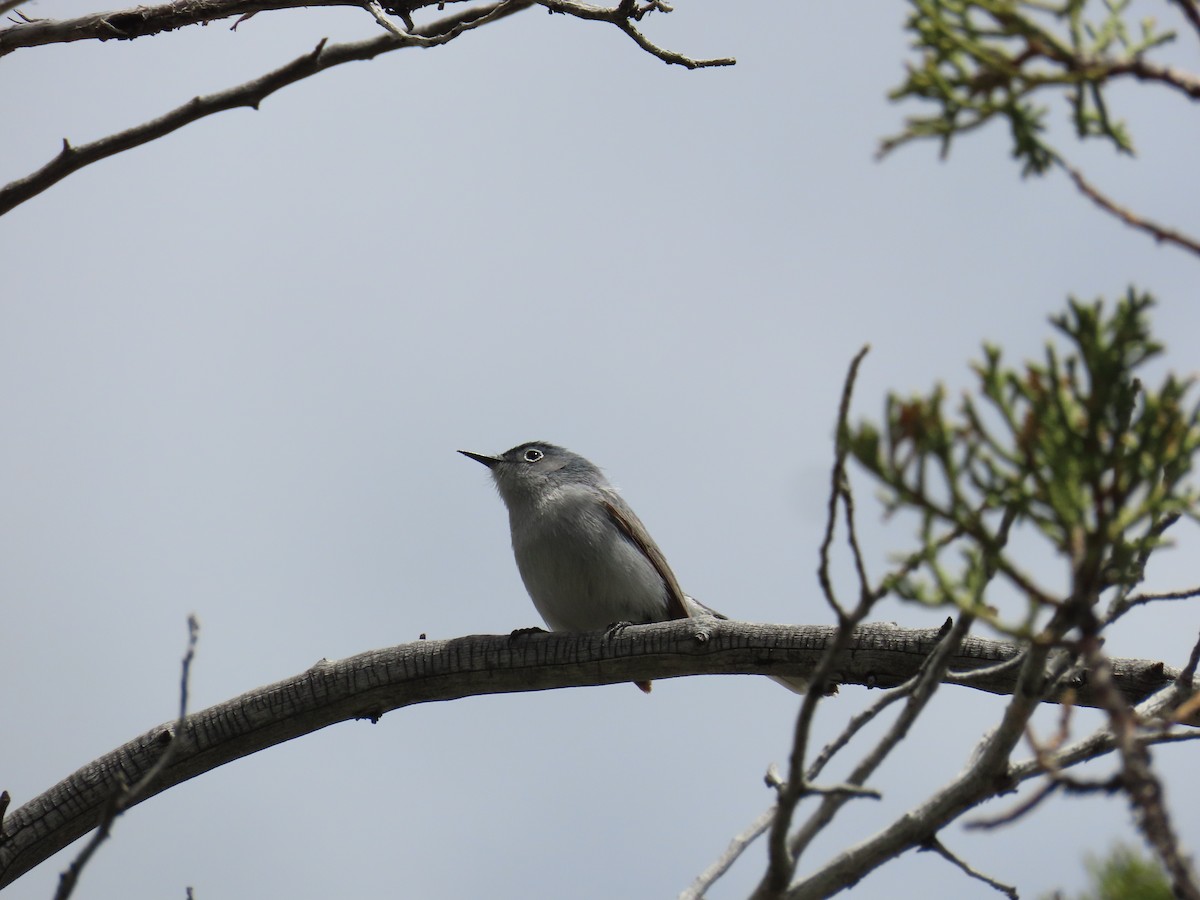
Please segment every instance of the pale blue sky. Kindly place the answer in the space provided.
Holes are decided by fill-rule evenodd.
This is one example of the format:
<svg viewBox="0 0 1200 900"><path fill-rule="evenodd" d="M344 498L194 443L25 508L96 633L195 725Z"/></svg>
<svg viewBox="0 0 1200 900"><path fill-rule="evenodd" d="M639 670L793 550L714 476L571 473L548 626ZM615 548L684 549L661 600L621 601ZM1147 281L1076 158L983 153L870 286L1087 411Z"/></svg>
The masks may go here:
<svg viewBox="0 0 1200 900"><path fill-rule="evenodd" d="M193 670L194 709L330 659L417 638L503 632L538 623L510 557L506 516L483 471L454 450L499 451L530 438L560 442L603 465L661 544L686 590L738 619L829 623L814 580L835 409L847 361L869 341L855 408L877 416L886 391L962 385L982 340L1002 343L1015 358L1038 354L1067 295L1116 297L1131 282L1160 296L1155 322L1177 371L1196 370L1197 261L1130 232L1094 210L1061 178L1022 182L999 127L962 142L947 165L923 145L876 164L874 146L907 112L886 103L904 59L903 4L750 3L684 0L646 25L655 40L690 55L736 55L736 68L690 72L652 60L614 29L532 10L429 52L403 51L326 73L271 96L258 112L233 110L85 170L0 219L0 411L7 427L0 448L2 783L18 805L89 760L172 716L189 612L204 626ZM377 725L343 724L223 768L135 808L89 868L77 897L220 896L673 897L771 800L760 779L769 762L786 762L796 698L763 678L661 681L649 698L626 686L469 700L390 713ZM137 40L21 50L0 61L0 182L23 175L55 154L62 136L90 141L286 62L326 37L355 40L379 30L365 11L309 9ZM1078 158L1118 199L1197 233L1200 195L1194 175L1200 123L1182 100L1122 89L1114 112L1132 119L1139 162L1092 148ZM1080 885L1083 853L1133 833L1121 799L1055 801L1022 826L983 836L951 827L943 841L1024 894ZM812 850L813 863L872 832L960 768L1002 701L949 687L877 781L887 799L854 806ZM1194 604L1131 615L1109 649L1183 664L1200 625ZM928 898L993 897L936 857L909 855L861 883L854 897L893 898L898 878ZM1193 848L1200 845L1200 815L1183 798L1196 750L1159 749L1178 826ZM1150 574L1157 588L1196 584L1194 529ZM909 535L864 513L864 541L876 574ZM825 739L874 694L849 687L820 714ZM8 889L17 900L51 895L62 855ZM762 867L758 847L711 895L743 897ZM90 10L81 0L36 0L27 13L56 19ZM920 626L942 618L888 601L878 617Z"/></svg>

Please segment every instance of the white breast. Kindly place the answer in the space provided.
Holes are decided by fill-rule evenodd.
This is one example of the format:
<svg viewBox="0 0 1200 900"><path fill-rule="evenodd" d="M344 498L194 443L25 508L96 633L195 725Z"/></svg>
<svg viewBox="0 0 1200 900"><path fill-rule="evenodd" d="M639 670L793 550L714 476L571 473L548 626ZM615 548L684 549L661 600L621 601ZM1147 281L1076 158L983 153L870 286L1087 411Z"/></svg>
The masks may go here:
<svg viewBox="0 0 1200 900"><path fill-rule="evenodd" d="M594 494L584 489L566 488L544 497L538 509L524 509L522 534L513 533L514 554L524 583L545 623L554 631L578 631L601 630L617 622L645 623L664 620L668 614L666 587L652 565L615 525Z"/></svg>

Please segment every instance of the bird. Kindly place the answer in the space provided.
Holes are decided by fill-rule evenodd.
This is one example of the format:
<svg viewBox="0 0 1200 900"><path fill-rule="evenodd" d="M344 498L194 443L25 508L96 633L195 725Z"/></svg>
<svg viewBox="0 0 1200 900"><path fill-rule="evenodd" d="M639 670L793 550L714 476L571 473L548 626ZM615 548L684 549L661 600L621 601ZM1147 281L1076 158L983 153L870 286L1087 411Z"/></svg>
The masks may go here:
<svg viewBox="0 0 1200 900"><path fill-rule="evenodd" d="M486 466L508 512L514 557L526 589L546 625L555 632L597 631L707 615L722 619L728 618L685 594L664 555L636 514L596 465L580 455L548 442L531 440L495 456L462 450L457 452ZM775 679L800 694L808 688L802 678ZM634 683L647 694L651 688L646 680Z"/></svg>

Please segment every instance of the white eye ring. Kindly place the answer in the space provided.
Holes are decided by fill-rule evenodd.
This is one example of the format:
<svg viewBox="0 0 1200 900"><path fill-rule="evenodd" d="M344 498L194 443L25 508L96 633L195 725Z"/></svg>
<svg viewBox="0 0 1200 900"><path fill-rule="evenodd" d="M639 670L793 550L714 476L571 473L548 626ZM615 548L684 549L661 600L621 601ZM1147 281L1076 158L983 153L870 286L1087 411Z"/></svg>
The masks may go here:
<svg viewBox="0 0 1200 900"><path fill-rule="evenodd" d="M542 459L544 455L543 452L535 448L529 448L524 452L523 457L526 462L532 463Z"/></svg>

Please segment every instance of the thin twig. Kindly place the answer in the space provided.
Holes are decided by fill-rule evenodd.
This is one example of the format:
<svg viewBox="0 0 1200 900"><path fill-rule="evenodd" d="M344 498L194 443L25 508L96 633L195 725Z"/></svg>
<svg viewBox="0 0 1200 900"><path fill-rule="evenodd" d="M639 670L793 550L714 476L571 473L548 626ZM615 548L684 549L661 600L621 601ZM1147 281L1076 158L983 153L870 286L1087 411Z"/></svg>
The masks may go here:
<svg viewBox="0 0 1200 900"><path fill-rule="evenodd" d="M413 36L409 32L399 28L396 24L386 17L382 8L376 0L371 0L364 5L366 9L382 27L394 36L402 40L406 39Z"/></svg>
<svg viewBox="0 0 1200 900"><path fill-rule="evenodd" d="M165 741L165 748L158 759L138 782L130 786L122 781L121 785L111 796L93 836L61 875L54 900L67 900L77 885L80 874L101 844L108 838L115 820L127 809L138 802L141 796L164 770L174 756L181 743L187 714L189 676L199 630L198 619L193 615L188 618L189 635L187 649L181 664L179 714L172 733L164 731L160 738Z"/></svg>
<svg viewBox="0 0 1200 900"><path fill-rule="evenodd" d="M1051 795L1060 790L1068 794L1077 795L1097 793L1111 794L1124 787L1120 775L1098 780L1082 780L1064 774L1055 750L1036 746L1030 734L1030 741L1034 743L1035 757L1048 780L1029 797L1015 805L1012 809L990 816L981 816L964 824L965 830L990 830L1011 824L1033 810ZM1059 733L1060 745L1065 742L1065 735Z"/></svg>
<svg viewBox="0 0 1200 900"><path fill-rule="evenodd" d="M868 752L854 769L847 780L848 784L861 785L870 777L904 738L915 721L924 710L946 673L953 653L958 649L974 622L974 616L964 614L956 623L948 619L941 632L941 641L923 663L910 694L902 710L883 737ZM845 796L832 796L826 798L786 845L792 867L810 843L832 820L846 800ZM1001 560L1000 554L1007 542L1009 531L1016 517L1014 510L1008 510L995 536L984 544L989 550L989 559L985 571L985 584L991 581ZM756 896L768 897L782 889L778 875L773 875L769 870L756 891ZM865 590L859 606L869 608L872 597L883 595Z"/></svg>
<svg viewBox="0 0 1200 900"><path fill-rule="evenodd" d="M1133 594L1134 588L1144 580L1144 573L1152 553L1159 545L1158 540L1181 519L1181 514L1173 513L1164 516L1152 524L1144 536L1142 548L1139 552L1132 570L1138 574L1136 580L1123 584L1110 604L1104 619L1104 627L1110 626L1134 606L1149 602L1156 597L1163 599L1175 599L1167 595L1155 595Z"/></svg>
<svg viewBox="0 0 1200 900"><path fill-rule="evenodd" d="M871 347L867 344L863 346L852 360L843 385L843 389L838 411L835 459L831 472L831 484L827 507L826 528L819 550L818 578L824 596L840 620L844 620L846 615L835 594L830 573L830 552L835 534L837 521L837 506L849 494L845 465L849 450L845 440L845 427L848 422L849 406L859 367ZM854 546L856 563L859 567L860 579L866 578L861 563L861 555L855 542ZM852 523L854 517L850 516L847 523Z"/></svg>
<svg viewBox="0 0 1200 900"><path fill-rule="evenodd" d="M899 714L885 733L854 768L846 781L851 784L862 785L873 774L905 737L936 691L953 654L966 636L974 622L973 616L962 615L957 622L949 623L943 629L941 641L924 661L917 677L917 683ZM797 859L846 802L846 797L828 796L792 838L788 847L793 859Z"/></svg>
<svg viewBox="0 0 1200 900"><path fill-rule="evenodd" d="M872 721L885 709L892 704L909 696L918 684L919 676L915 676L898 687L886 692L882 697L866 709L855 715L836 738L825 746L815 758L805 774L807 779L815 779L834 755L846 746L856 733Z"/></svg>
<svg viewBox="0 0 1200 900"><path fill-rule="evenodd" d="M659 47L647 39L633 24L650 11L669 12L672 8L663 2L651 3L639 8L636 4L623 0L615 7L601 7L572 0L536 0L540 4L553 13L565 14L584 19L607 22L614 25L636 42L642 49L666 63L680 65L690 69L736 65L736 60L730 57L706 59L696 59Z"/></svg>
<svg viewBox="0 0 1200 900"><path fill-rule="evenodd" d="M778 803L765 811L745 830L733 838L723 854L701 873L679 896L679 900L699 900L714 883L721 878L751 844L769 828L777 812ZM873 799L883 799L879 791L849 784L822 786L805 783L804 793L825 796L839 795ZM773 763L766 779L768 785L777 789L783 786Z"/></svg>
<svg viewBox="0 0 1200 900"><path fill-rule="evenodd" d="M1069 745L1054 753L1052 760L1048 761L1040 756L1010 764L1007 772L1015 784L1044 774L1048 771L1059 771L1099 757L1115 749L1116 741L1114 734L1107 726L1095 730L1092 734ZM1137 721L1143 723L1158 723L1143 726L1142 737L1147 744L1168 743L1200 739L1200 731L1180 732L1174 730L1175 723L1167 717L1177 708L1180 695L1190 692L1190 688L1182 689L1174 682L1141 701L1132 711Z"/></svg>
<svg viewBox="0 0 1200 900"><path fill-rule="evenodd" d="M1188 695L1186 699L1174 711L1171 719L1175 722L1183 723L1190 721L1191 717L1200 709L1200 692L1194 692L1194 680L1197 667L1200 663L1200 639L1198 639L1192 649L1188 662L1175 680L1175 687L1178 692Z"/></svg>
<svg viewBox="0 0 1200 900"><path fill-rule="evenodd" d="M843 783L823 786L805 782L801 790L807 795L813 795L831 797L882 799L883 795L880 791L848 783Z"/></svg>
<svg viewBox="0 0 1200 900"><path fill-rule="evenodd" d="M1200 638L1194 645L1189 658L1188 662L1177 678L1176 683L1179 688L1189 692L1193 690L1193 682L1198 665L1200 665Z"/></svg>
<svg viewBox="0 0 1200 900"><path fill-rule="evenodd" d="M402 21L406 28L400 28L393 20L389 18L380 4L377 0L369 0L363 6L383 28L394 36L407 44L415 43L425 47L432 47L448 42L440 36L426 37L417 31L410 15L402 9L394 12ZM481 21L472 26L485 23Z"/></svg>
<svg viewBox="0 0 1200 900"><path fill-rule="evenodd" d="M849 644L854 627L866 617L881 594L860 593L859 603L848 615L834 598L828 572L828 552L837 519L837 504L851 493L843 471L849 450L845 438L853 389L861 362L870 348L866 344L852 360L845 377L836 426L836 445L834 465L832 471L826 535L820 551L821 567L827 596L838 615L838 629L813 673L809 689L802 702L794 728L787 783L781 789L777 813L771 827L768 842L768 870L759 887L759 893L768 895L782 891L790 880L795 869L795 857L788 846L788 835L795 810L803 796L804 770L813 717L833 669L835 657Z"/></svg>
<svg viewBox="0 0 1200 900"><path fill-rule="evenodd" d="M1200 256L1200 242L1182 233L1158 224L1118 205L1087 180L1083 174L1060 157L1054 156L1055 161L1070 177L1079 191L1089 198L1095 205L1114 216L1132 228L1146 232L1160 243L1169 243Z"/></svg>
<svg viewBox="0 0 1200 900"><path fill-rule="evenodd" d="M1185 590L1145 594L1139 594L1131 598L1129 605L1133 605L1161 600L1175 600L1190 599L1200 596L1200 586Z"/></svg>
<svg viewBox="0 0 1200 900"><path fill-rule="evenodd" d="M1007 789L1010 754L1039 703L1045 680L1055 678L1066 662L1049 660L1049 648L1035 643L1030 648L1017 680L1015 691L998 724L964 770L933 795L886 825L873 836L843 851L787 888L787 896L791 898L831 896L856 883L875 869L906 851L919 846L931 835L983 800ZM773 896L770 892L762 890L761 883L756 898Z"/></svg>
<svg viewBox="0 0 1200 900"><path fill-rule="evenodd" d="M1026 651L1023 649L1011 658L993 666L963 672L951 671L947 672L945 679L948 683L963 685L969 685L1004 673L1021 665Z"/></svg>
<svg viewBox="0 0 1200 900"><path fill-rule="evenodd" d="M647 38L627 19L618 19L615 23L619 29L629 36L640 48L666 63L679 65L692 70L700 68L736 66L736 59L731 57L704 59L695 59L676 52L665 49L653 43Z"/></svg>
<svg viewBox="0 0 1200 900"><path fill-rule="evenodd" d="M1025 800L1017 804L1010 810L987 817L981 817L965 823L963 827L968 830L988 830L1012 823L1022 817L1042 803L1046 799L1064 786L1060 781L1051 779L1037 789Z"/></svg>
<svg viewBox="0 0 1200 900"><path fill-rule="evenodd" d="M1109 623L1137 606L1159 601L1168 601L1192 599L1200 596L1200 586L1185 590L1156 593L1141 593L1133 595L1120 601L1115 601L1106 618Z"/></svg>
<svg viewBox="0 0 1200 900"><path fill-rule="evenodd" d="M724 853L698 875L690 885L679 894L679 900L700 900L709 888L725 874L750 845L768 829L776 814L777 805L772 805L755 819L753 823L731 840Z"/></svg>
<svg viewBox="0 0 1200 900"><path fill-rule="evenodd" d="M937 838L933 836L920 849L936 853L957 867L970 877L979 880L1003 894L1015 900L1019 897L1016 887L1002 883L976 870L959 857L947 849Z"/></svg>

